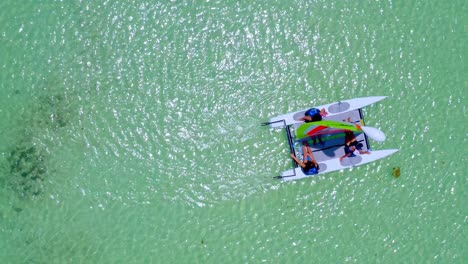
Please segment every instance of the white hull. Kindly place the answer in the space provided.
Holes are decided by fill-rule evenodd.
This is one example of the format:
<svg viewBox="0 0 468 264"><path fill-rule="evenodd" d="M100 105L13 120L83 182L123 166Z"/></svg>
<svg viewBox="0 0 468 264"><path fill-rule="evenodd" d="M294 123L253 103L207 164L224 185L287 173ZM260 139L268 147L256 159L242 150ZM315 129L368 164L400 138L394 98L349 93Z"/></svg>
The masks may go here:
<svg viewBox="0 0 468 264"><path fill-rule="evenodd" d="M339 157L319 162L320 169L318 174L312 175L305 175L300 167L284 171L280 177L283 181L288 181L297 180L322 174L339 170L346 169L358 166L379 160L389 156L400 150L396 149L388 149L386 150L379 150L373 151L369 154L364 154L353 157L344 158L342 162L340 162Z"/></svg>
<svg viewBox="0 0 468 264"><path fill-rule="evenodd" d="M334 116L347 112L360 109L380 101L386 98L386 96L374 96L370 97L364 97L351 99L319 106L313 106L313 108L321 109L323 108L329 113L325 119L333 119L333 115ZM268 124L273 128L281 128L285 126L303 122L298 120L305 115L304 114L308 109L303 110L294 112L274 117L269 120Z"/></svg>

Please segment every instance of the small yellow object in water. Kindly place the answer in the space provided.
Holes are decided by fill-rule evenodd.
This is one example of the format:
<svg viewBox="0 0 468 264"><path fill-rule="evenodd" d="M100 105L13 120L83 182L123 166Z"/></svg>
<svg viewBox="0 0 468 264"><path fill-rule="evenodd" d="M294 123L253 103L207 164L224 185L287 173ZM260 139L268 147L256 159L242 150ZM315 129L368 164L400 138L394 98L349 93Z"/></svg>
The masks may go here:
<svg viewBox="0 0 468 264"><path fill-rule="evenodd" d="M400 167L394 167L393 169L393 173L394 177L398 178L400 175Z"/></svg>

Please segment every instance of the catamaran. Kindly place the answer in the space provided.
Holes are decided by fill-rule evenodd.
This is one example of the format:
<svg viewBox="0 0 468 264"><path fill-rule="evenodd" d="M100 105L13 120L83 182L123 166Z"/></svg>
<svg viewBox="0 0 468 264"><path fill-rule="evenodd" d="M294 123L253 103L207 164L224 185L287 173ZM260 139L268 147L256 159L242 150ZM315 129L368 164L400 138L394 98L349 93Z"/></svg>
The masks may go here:
<svg viewBox="0 0 468 264"><path fill-rule="evenodd" d="M314 107L312 109L317 110L314 114L320 114L322 120L313 122L306 123L301 119L310 113L310 109L307 109L286 114L271 118L268 122L262 124L274 128L284 128L286 132L289 144L290 152L300 159L302 159L302 145L307 144L312 148L313 154L319 166L318 171L313 174L307 173L293 160L293 168L285 171L279 176L274 177L285 181L289 181L301 179L317 175L354 167L379 160L396 153L400 149L371 150L369 138L380 142L386 139L385 134L377 128L365 126L364 118L362 108L378 102L386 98L386 96L372 96L352 99ZM340 159L344 154L345 142L345 132L352 131L357 141L361 144L362 151L368 154L354 155Z"/></svg>

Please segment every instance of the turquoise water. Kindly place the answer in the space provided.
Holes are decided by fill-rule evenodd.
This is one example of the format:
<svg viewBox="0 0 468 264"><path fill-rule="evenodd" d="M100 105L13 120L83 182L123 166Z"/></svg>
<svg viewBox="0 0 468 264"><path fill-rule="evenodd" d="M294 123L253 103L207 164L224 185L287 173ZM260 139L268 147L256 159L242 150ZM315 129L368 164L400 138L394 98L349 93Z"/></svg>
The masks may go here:
<svg viewBox="0 0 468 264"><path fill-rule="evenodd" d="M436 263L464 263L468 260L466 195L467 173L467 98L466 55L468 27L466 1L176 1L168 3L147 1L7 1L0 2L0 156L0 259L2 263ZM260 123L275 115L344 99L387 94L388 99L365 110L367 124L381 128L387 135L387 142L373 144L374 149L401 148L399 153L387 159L365 166L291 183L282 183L271 178L291 166L286 138L282 131L260 127ZM392 174L394 167L401 167L401 177L395 178Z"/></svg>

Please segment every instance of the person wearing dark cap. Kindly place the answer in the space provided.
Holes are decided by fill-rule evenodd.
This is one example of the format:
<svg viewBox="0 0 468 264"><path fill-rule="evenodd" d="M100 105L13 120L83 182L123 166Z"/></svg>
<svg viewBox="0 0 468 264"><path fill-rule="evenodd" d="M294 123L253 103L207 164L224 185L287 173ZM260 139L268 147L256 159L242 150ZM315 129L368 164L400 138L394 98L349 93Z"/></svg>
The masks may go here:
<svg viewBox="0 0 468 264"><path fill-rule="evenodd" d="M367 151L362 150L363 146L363 144L358 142L352 131L346 131L345 134L345 145L344 150L345 154L341 158L340 156L340 161L347 157L353 157L357 155L358 154L370 154L370 153L367 149Z"/></svg>

